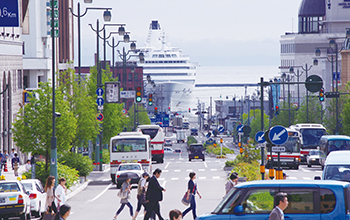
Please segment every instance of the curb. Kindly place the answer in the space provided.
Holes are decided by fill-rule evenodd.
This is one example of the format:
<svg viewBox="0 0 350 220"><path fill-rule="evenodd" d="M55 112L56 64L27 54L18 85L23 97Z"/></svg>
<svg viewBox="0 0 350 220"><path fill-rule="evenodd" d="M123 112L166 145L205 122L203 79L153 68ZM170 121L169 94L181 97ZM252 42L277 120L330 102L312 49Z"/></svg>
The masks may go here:
<svg viewBox="0 0 350 220"><path fill-rule="evenodd" d="M66 200L69 200L70 199L85 189L92 180L88 180L82 184L75 189L69 193L67 193Z"/></svg>

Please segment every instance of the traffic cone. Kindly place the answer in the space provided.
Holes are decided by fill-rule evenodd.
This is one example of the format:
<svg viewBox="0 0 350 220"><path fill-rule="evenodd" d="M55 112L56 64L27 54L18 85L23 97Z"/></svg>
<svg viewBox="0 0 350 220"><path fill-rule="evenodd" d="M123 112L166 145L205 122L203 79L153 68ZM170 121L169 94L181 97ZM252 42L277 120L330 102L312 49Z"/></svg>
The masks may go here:
<svg viewBox="0 0 350 220"><path fill-rule="evenodd" d="M7 163L5 163L4 170L4 172L8 172L7 165Z"/></svg>

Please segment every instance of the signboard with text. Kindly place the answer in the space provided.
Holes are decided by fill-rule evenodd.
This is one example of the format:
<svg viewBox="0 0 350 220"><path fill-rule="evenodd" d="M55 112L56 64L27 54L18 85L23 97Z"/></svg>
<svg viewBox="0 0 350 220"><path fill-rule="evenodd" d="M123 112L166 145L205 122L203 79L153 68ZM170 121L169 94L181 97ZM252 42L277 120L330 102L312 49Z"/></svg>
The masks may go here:
<svg viewBox="0 0 350 220"><path fill-rule="evenodd" d="M0 27L19 27L19 13L18 0L1 0L0 3Z"/></svg>

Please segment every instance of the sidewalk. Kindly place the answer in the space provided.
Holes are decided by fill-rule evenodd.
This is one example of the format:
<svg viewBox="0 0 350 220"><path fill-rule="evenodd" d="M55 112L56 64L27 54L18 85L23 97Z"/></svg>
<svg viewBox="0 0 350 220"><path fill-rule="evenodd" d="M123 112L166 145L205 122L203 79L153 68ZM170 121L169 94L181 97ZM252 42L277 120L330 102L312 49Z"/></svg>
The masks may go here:
<svg viewBox="0 0 350 220"><path fill-rule="evenodd" d="M11 164L8 160L7 164L7 168L8 172L4 172L3 168L1 171L1 175L5 177L5 180L17 180L17 178L14 174L14 170L12 170ZM22 175L25 171L25 165L20 165L18 171L18 178L19 176L22 180Z"/></svg>

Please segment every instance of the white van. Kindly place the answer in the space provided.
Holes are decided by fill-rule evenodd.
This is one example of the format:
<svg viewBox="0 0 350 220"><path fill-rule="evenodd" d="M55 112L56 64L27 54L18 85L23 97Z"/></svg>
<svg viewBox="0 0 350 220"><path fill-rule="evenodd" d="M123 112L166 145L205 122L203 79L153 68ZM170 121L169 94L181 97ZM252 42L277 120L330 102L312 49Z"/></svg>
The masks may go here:
<svg viewBox="0 0 350 220"><path fill-rule="evenodd" d="M346 151L334 151L330 152L326 159L325 164L322 175L322 179L327 180L335 180L350 181L350 159L349 161L350 155L350 151L348 150L344 150Z"/></svg>

